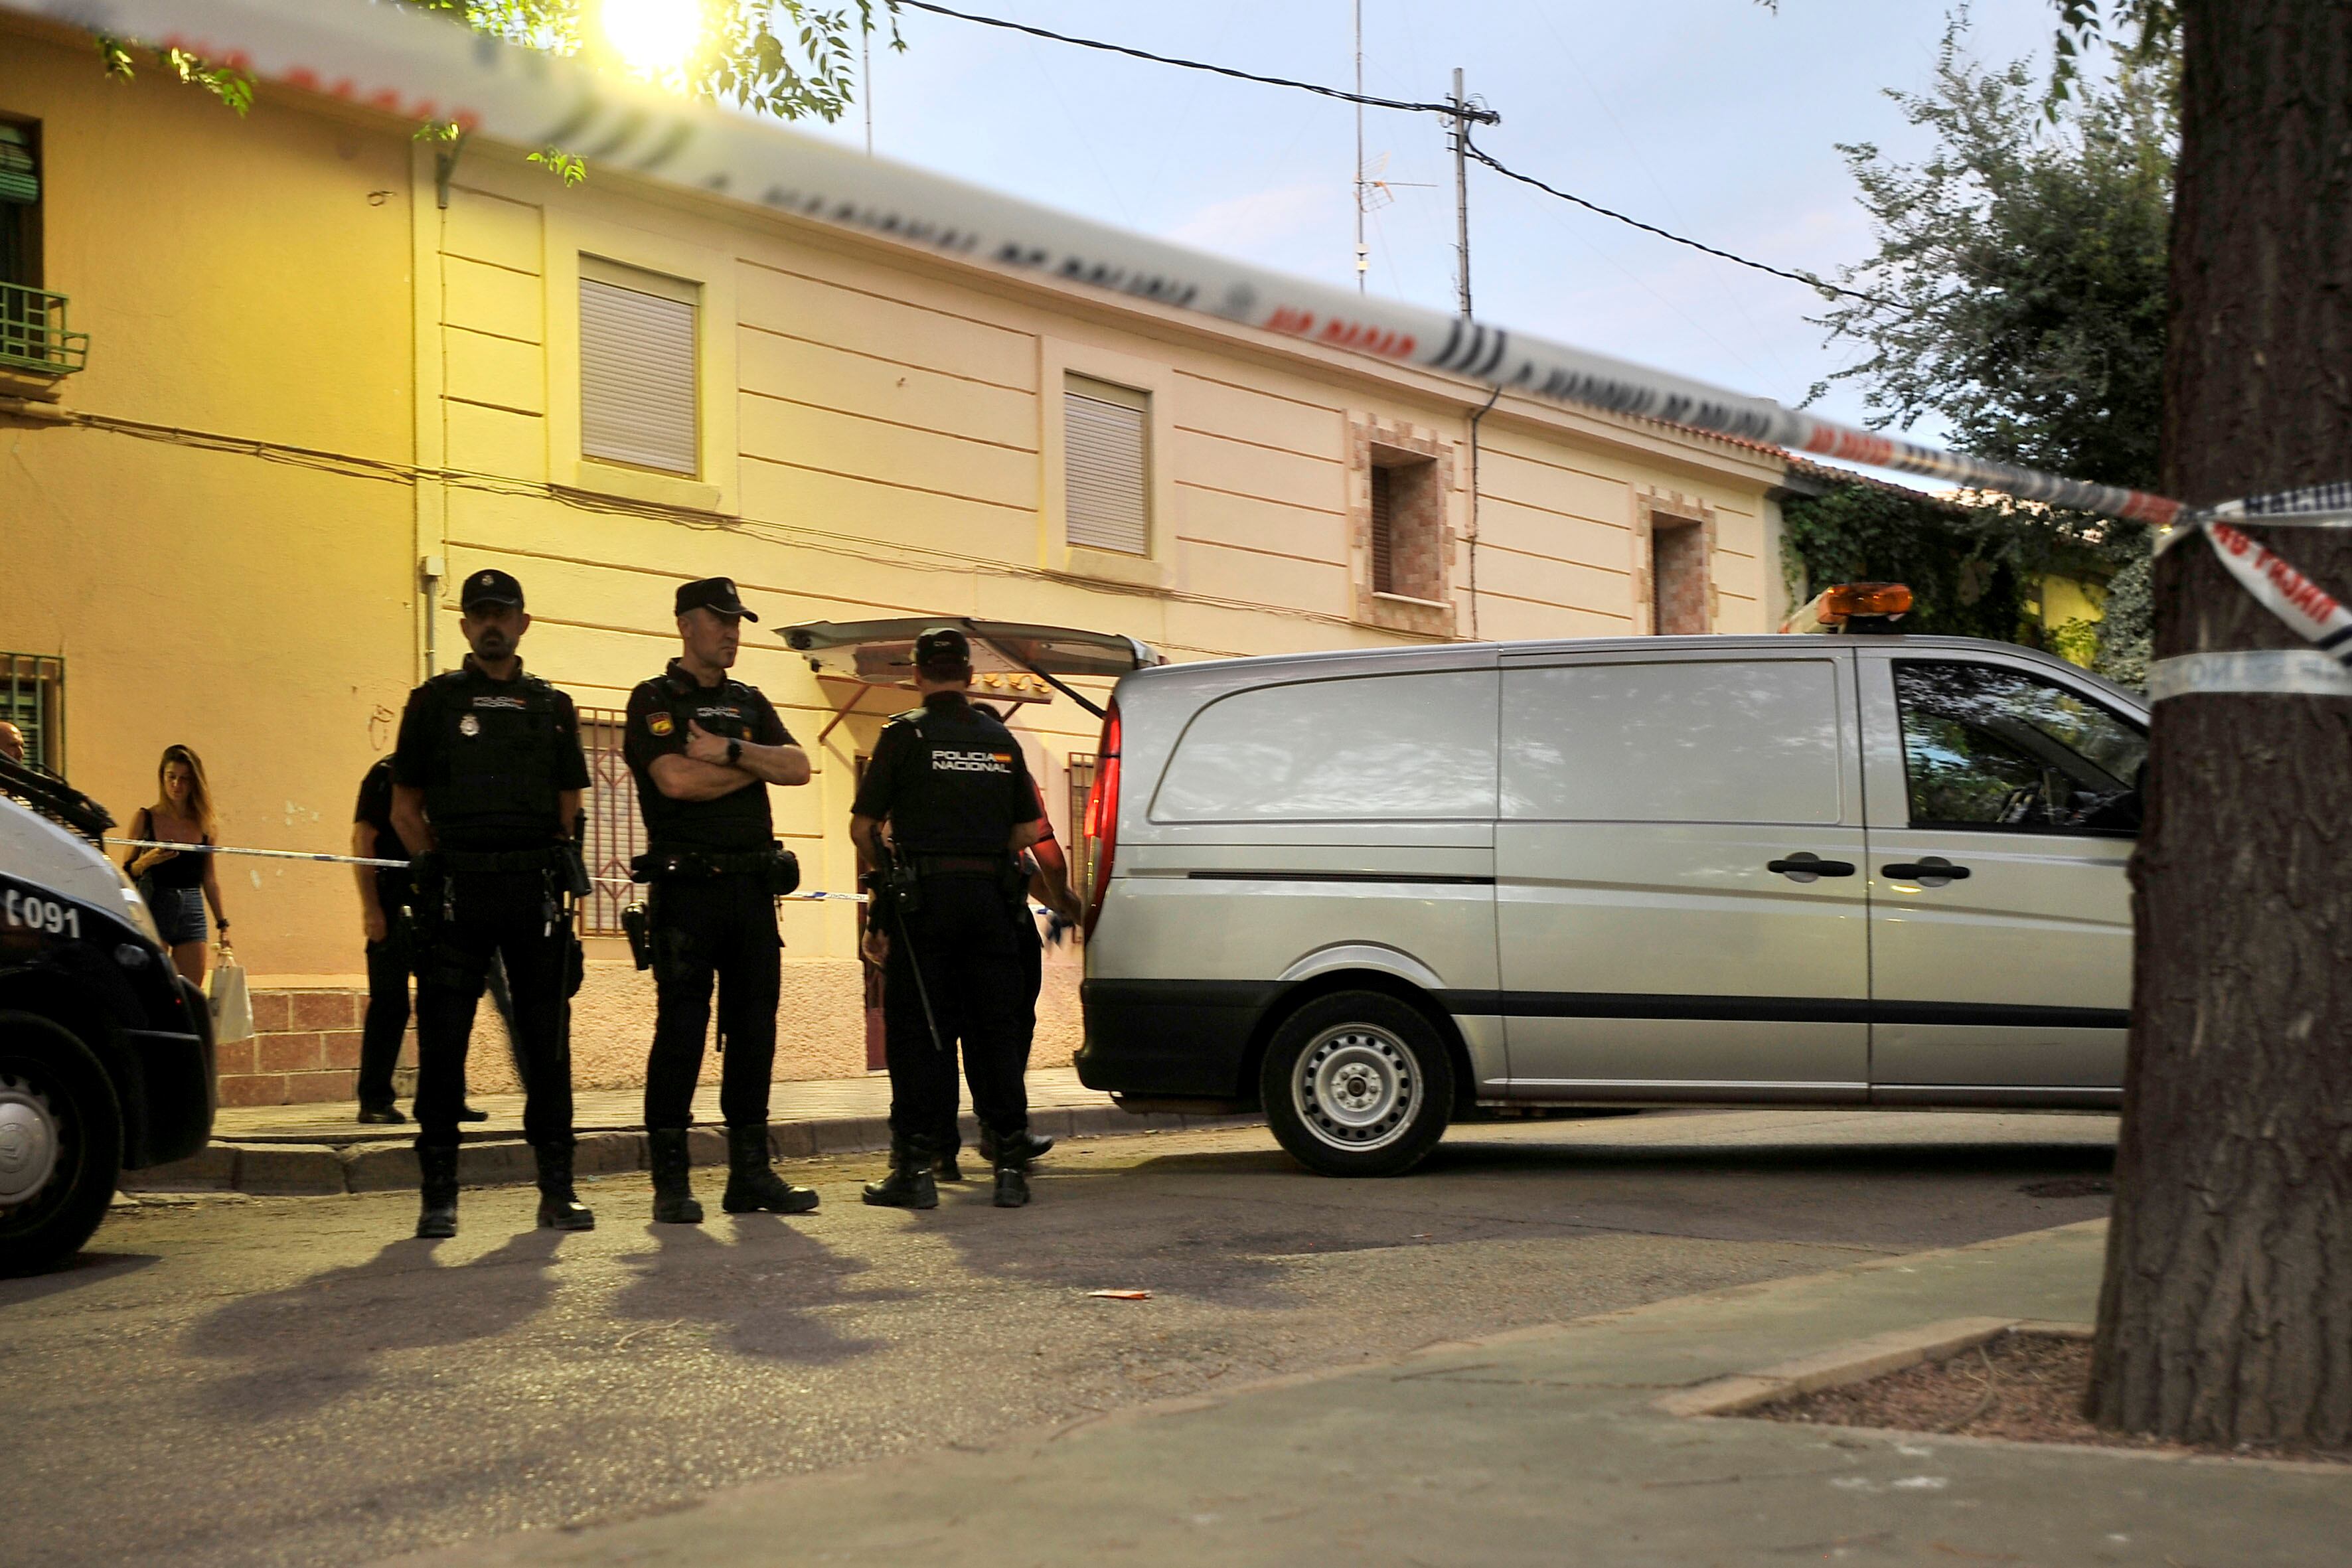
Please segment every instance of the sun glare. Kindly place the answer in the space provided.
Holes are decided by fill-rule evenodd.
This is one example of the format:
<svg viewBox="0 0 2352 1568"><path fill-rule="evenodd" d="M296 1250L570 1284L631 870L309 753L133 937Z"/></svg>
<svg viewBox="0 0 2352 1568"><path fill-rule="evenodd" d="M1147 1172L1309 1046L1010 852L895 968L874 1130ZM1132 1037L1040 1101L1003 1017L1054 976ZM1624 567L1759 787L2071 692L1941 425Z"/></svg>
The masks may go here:
<svg viewBox="0 0 2352 1568"><path fill-rule="evenodd" d="M656 75L678 70L690 59L702 40L704 22L701 0L602 0L600 23L607 42L625 63L635 70Z"/></svg>

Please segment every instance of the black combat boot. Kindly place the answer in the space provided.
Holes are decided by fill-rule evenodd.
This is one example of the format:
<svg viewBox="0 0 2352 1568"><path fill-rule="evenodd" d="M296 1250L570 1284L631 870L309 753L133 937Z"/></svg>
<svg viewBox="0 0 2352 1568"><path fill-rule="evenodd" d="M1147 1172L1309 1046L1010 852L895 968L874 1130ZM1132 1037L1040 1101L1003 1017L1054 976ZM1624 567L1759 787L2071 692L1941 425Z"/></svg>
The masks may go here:
<svg viewBox="0 0 2352 1568"><path fill-rule="evenodd" d="M648 1129L649 1155L654 1193L653 1218L656 1224L698 1225L703 1221L705 1212L691 1192L688 1129Z"/></svg>
<svg viewBox="0 0 2352 1568"><path fill-rule="evenodd" d="M573 1187L573 1152L570 1146L560 1148L534 1146L541 1201L537 1215L539 1227L572 1231L588 1231L595 1228L593 1212L581 1203Z"/></svg>
<svg viewBox="0 0 2352 1568"><path fill-rule="evenodd" d="M730 1172L722 1197L722 1209L730 1214L762 1211L782 1214L807 1213L817 1208L821 1198L814 1189L791 1185L772 1169L767 1128L763 1125L727 1129Z"/></svg>
<svg viewBox="0 0 2352 1568"><path fill-rule="evenodd" d="M942 1136L935 1142L934 1174L938 1182L961 1183L965 1178L960 1164L961 1133L951 1136Z"/></svg>
<svg viewBox="0 0 2352 1568"><path fill-rule="evenodd" d="M993 1164L994 1176L993 1206L1008 1208L1024 1206L1029 1203L1031 1194L1027 1178L1028 1160L1015 1144L1011 1146L1000 1145Z"/></svg>
<svg viewBox="0 0 2352 1568"><path fill-rule="evenodd" d="M1025 1128L1011 1136L1011 1143L1025 1163L1041 1157L1054 1147L1055 1141L1052 1137L1035 1134ZM979 1136L979 1151L981 1158L992 1165L996 1162L1001 1142L994 1131L982 1127Z"/></svg>
<svg viewBox="0 0 2352 1568"><path fill-rule="evenodd" d="M449 1238L457 1235L457 1173L458 1150L454 1147L427 1147L417 1150L421 1173L421 1211L415 1235L420 1238Z"/></svg>
<svg viewBox="0 0 2352 1568"><path fill-rule="evenodd" d="M867 1205L919 1209L936 1208L939 1199L932 1166L937 1155L929 1138L908 1136L894 1140L890 1172L883 1181L865 1184L863 1198Z"/></svg>

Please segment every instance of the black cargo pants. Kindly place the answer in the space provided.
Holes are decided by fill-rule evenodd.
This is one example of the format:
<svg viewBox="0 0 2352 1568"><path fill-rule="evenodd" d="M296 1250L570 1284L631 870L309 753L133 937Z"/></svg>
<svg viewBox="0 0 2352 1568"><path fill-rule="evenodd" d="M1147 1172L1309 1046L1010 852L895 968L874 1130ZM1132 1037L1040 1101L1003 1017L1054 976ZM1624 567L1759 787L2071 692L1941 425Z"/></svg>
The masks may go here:
<svg viewBox="0 0 2352 1568"><path fill-rule="evenodd" d="M546 871L448 870L448 898L433 889L419 889L416 941L420 947L415 1015L418 1037L417 1147L455 1147L458 1142L457 1113L464 1102L466 1058L475 1016L493 955L503 962L514 1009L510 1026L526 1087L525 1133L534 1146L556 1150L572 1148L573 1110L569 1032L569 971L572 934L560 913L551 875Z"/></svg>
<svg viewBox="0 0 2352 1568"><path fill-rule="evenodd" d="M688 1127L712 1012L712 987L716 979L721 1051L721 1113L729 1127L767 1127L780 990L781 949L772 890L762 874L662 878L648 891L648 913L658 1010L645 1084L645 1122L649 1131Z"/></svg>
<svg viewBox="0 0 2352 1568"><path fill-rule="evenodd" d="M923 879L919 909L902 921L886 917L881 927L891 942L885 971L886 1055L892 1085L891 1128L895 1136L934 1138L954 1122L958 1093L956 1047L960 1042L977 1120L1001 1136L1027 1130L1025 1076L1034 1027L1036 941L1034 925L1017 916L999 878L946 873ZM918 963L941 1042L935 1045L916 980Z"/></svg>

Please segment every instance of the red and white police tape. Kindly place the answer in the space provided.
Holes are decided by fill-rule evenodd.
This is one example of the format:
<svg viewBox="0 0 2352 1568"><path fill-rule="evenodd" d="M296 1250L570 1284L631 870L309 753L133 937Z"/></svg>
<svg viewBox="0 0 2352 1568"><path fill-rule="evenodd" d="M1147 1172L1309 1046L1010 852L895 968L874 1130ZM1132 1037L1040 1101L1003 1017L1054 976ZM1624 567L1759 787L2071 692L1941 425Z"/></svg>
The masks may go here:
<svg viewBox="0 0 2352 1568"><path fill-rule="evenodd" d="M1187 310L1549 401L1672 422L1738 440L1929 476L2079 510L2166 525L2184 511L2177 500L1952 453L1822 419L1764 399L1433 310L1301 279L1131 233L888 161L764 121L592 70L583 63L503 43L406 6L281 0L0 0L2 8L159 46L176 46L270 82L340 99L413 121L445 120L475 135L532 153L551 146L583 156L595 168L806 221L856 230L975 264L1109 291L1151 306Z"/></svg>
<svg viewBox="0 0 2352 1568"><path fill-rule="evenodd" d="M2151 702L2189 695L2234 694L2352 697L2352 610L2273 549L2245 533L2238 523L2321 528L2352 527L2352 484L2340 483L2224 504L2196 515L2188 526L2159 531L2155 546L2159 553L2192 533L2202 533L2227 571L2251 596L2313 646L2306 648L2199 652L2156 660L2149 668L2148 691Z"/></svg>
<svg viewBox="0 0 2352 1568"><path fill-rule="evenodd" d="M1373 298L1192 250L878 158L756 118L593 70L583 63L504 43L406 6L259 0L0 0L0 8L156 46L176 46L271 82L329 96L412 121L442 121L519 150L563 149L600 168L808 222L857 230L974 264L1090 287L1170 310L1187 310L1549 401L1680 424L1731 438L1936 478L2063 508L2145 522L2158 530L2159 547L2192 529L2206 531L2237 579L2290 625L2332 651L2344 608L2282 559L2223 523L2232 508L2191 510L2172 498L2054 475L1904 441L1790 409L1775 402L1402 301ZM2342 665L2316 648L2298 661L2208 653L2159 661L2150 671L2153 698L2222 690L2349 695ZM2312 504L2237 507L2251 521L2336 527L2347 517L2276 513L2352 512L2352 484L2285 499Z"/></svg>
<svg viewBox="0 0 2352 1568"><path fill-rule="evenodd" d="M108 836L103 841L110 845L148 848L167 848L193 854L289 859L330 864L358 866L389 869L406 869L410 861L242 847L194 845L173 841L142 840ZM866 894L818 891L800 891L779 897L793 901L842 901L862 903L868 901ZM625 888L638 885L629 879L591 878L590 881L602 886Z"/></svg>

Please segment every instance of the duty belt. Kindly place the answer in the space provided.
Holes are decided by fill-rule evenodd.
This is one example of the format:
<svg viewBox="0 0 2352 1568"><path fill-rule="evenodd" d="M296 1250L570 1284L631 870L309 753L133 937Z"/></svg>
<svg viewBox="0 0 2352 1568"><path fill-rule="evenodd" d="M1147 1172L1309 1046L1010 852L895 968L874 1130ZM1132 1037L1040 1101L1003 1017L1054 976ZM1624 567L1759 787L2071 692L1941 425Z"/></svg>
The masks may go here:
<svg viewBox="0 0 2352 1568"><path fill-rule="evenodd" d="M449 871L461 873L541 871L558 868L566 851L559 846L537 849L489 852L443 850L435 852L435 858Z"/></svg>
<svg viewBox="0 0 2352 1568"><path fill-rule="evenodd" d="M1012 867L1007 857L929 855L918 852L910 857L919 874L925 876L952 876L973 875L991 877L1003 876Z"/></svg>
<svg viewBox="0 0 2352 1568"><path fill-rule="evenodd" d="M630 864L632 880L645 882L675 878L705 878L732 875L766 876L779 857L776 848L771 847L730 852L688 850L646 853L634 858Z"/></svg>

